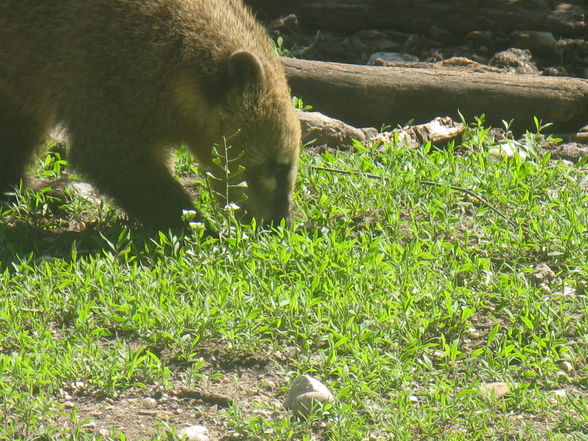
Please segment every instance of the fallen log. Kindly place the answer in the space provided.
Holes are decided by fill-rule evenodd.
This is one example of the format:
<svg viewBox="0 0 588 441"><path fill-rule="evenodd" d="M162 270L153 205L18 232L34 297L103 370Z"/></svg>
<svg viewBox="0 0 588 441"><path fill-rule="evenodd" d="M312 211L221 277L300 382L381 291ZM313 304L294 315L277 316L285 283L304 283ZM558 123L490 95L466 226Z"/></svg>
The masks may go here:
<svg viewBox="0 0 588 441"><path fill-rule="evenodd" d="M587 31L584 6L561 2L551 2L543 0L483 0L476 1L466 0L300 0L293 2L281 2L273 0L245 0L255 12L264 18L271 19L295 13L302 25L316 29L338 31L347 33L361 30L383 28L407 32L426 32L433 24L457 35L462 35L473 30L490 30L494 32L508 32L527 29L556 32L562 35L583 35Z"/></svg>
<svg viewBox="0 0 588 441"><path fill-rule="evenodd" d="M459 119L459 112L469 121L475 117L485 113L487 122L493 125L500 125L502 120L515 120L513 127L516 131L535 128L533 120L534 115L545 122L552 122L557 130L573 131L588 122L588 81L573 78L487 73L464 72L453 70L368 66L283 58L283 62L293 94L300 97L318 111L357 127L403 124L410 120L420 123L429 121L437 116L449 116Z"/></svg>

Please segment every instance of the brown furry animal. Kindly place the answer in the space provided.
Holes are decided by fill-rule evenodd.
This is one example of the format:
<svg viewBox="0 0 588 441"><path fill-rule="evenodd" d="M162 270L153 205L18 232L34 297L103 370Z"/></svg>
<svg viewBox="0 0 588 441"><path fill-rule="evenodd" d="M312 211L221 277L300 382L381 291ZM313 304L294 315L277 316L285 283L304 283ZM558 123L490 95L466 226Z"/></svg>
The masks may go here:
<svg viewBox="0 0 588 441"><path fill-rule="evenodd" d="M193 208L190 199L166 167L166 146L188 145L201 165L222 176L211 157L211 146L230 137L233 172L239 165L246 170L236 180L247 180L247 189L232 188L229 200L236 201L244 191L247 197L242 204L249 215L265 222L289 219L300 144L300 126L289 95L283 70L266 34L240 0L0 0L0 192L6 192L19 183L28 159L50 128L59 122L67 128L71 140L70 161L102 191L113 198L129 215L149 226L163 228L180 224L182 210ZM223 195L226 182L218 182L218 189Z"/></svg>

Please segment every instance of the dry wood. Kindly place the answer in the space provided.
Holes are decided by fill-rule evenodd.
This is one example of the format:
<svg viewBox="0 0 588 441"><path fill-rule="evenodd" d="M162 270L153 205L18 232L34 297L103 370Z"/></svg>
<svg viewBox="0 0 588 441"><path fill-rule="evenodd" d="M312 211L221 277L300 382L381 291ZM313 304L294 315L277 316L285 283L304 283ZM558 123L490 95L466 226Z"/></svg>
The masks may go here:
<svg viewBox="0 0 588 441"><path fill-rule="evenodd" d="M404 124L411 119L418 123L429 121L437 116L449 116L459 118L458 109L470 122L473 117L485 113L490 124L500 124L502 120L515 120L514 129L534 128L533 117L537 116L545 122L553 122L556 128L563 131L574 130L588 122L588 81L574 78L463 72L452 70L403 68L357 65L283 58L283 62L294 95L302 97L305 103L311 105L318 111L358 127Z"/></svg>
<svg viewBox="0 0 588 441"><path fill-rule="evenodd" d="M272 0L245 0L257 14L269 18L275 18L295 13L303 25L324 30L334 30L348 33L358 30L384 28L407 32L425 32L434 25L458 35L477 30L491 30L495 32L508 32L527 29L551 31L561 34L578 35L585 33L587 28L583 16L583 6L539 0L442 0L300 0L289 2L283 2Z"/></svg>

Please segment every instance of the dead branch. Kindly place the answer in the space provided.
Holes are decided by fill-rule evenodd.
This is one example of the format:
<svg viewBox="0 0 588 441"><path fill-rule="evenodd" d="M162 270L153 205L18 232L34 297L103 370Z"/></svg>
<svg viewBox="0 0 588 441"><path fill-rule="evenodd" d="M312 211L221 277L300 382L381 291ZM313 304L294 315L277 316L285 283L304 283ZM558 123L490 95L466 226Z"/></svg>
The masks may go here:
<svg viewBox="0 0 588 441"><path fill-rule="evenodd" d="M427 122L439 115L449 115L458 120L460 111L469 122L476 116L486 113L488 124L501 125L502 120L515 120L514 130L535 129L533 117L537 116L545 122L552 122L559 131L574 130L588 122L588 81L574 78L488 73L477 73L435 69L420 69L356 65L284 58L283 63L294 94L318 111L357 127L405 124L409 120Z"/></svg>

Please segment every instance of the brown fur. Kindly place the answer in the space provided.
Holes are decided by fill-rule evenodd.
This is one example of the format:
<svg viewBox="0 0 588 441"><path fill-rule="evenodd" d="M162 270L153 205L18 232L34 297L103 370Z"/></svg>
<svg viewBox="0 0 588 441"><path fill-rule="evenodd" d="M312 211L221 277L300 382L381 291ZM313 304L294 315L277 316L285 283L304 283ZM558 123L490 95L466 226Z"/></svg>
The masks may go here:
<svg viewBox="0 0 588 441"><path fill-rule="evenodd" d="M289 217L300 142L300 127L289 96L283 71L265 32L239 0L0 0L0 192L8 190L19 182L29 157L51 127L60 122L67 128L71 139L70 161L102 191L113 198L131 216L150 226L165 227L179 225L182 210L192 208L190 199L165 166L165 147L187 144L201 164L221 176L211 159L211 146L229 137L233 156L241 158L230 167L243 166L248 187L244 206L251 216L264 221L274 221ZM239 197L238 189L229 196L232 201ZM226 185L222 181L218 186L221 191Z"/></svg>

